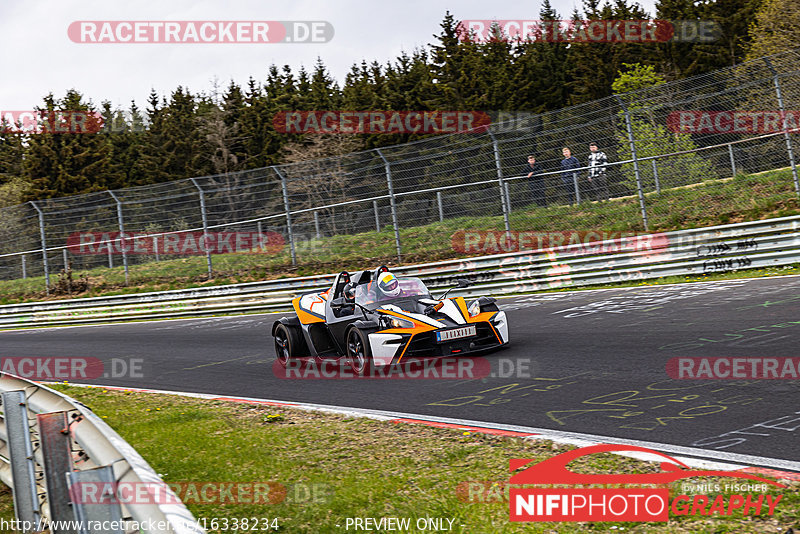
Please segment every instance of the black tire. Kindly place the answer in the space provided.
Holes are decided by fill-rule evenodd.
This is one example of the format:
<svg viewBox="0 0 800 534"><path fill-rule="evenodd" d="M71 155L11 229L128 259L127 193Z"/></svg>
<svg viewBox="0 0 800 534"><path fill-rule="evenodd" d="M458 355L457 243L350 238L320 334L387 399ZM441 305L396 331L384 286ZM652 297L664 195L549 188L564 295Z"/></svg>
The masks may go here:
<svg viewBox="0 0 800 534"><path fill-rule="evenodd" d="M280 364L285 368L290 360L305 355L305 343L302 337L302 333L298 327L294 326L289 326L282 323L277 325L274 332L274 339L276 356Z"/></svg>
<svg viewBox="0 0 800 534"><path fill-rule="evenodd" d="M359 329L354 327L349 330L347 334L346 341L347 359L354 372L359 376L368 375L373 367L373 362L370 347L367 336L364 332Z"/></svg>

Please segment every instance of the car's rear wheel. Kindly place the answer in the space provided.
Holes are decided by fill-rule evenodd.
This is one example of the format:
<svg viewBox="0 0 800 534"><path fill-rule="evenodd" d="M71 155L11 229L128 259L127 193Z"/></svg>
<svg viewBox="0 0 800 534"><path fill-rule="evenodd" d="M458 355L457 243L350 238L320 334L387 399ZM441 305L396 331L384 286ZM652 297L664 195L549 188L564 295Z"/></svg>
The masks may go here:
<svg viewBox="0 0 800 534"><path fill-rule="evenodd" d="M357 328L351 328L347 335L347 355L350 366L357 375L362 376L368 374L372 368L372 360L371 349L366 334Z"/></svg>
<svg viewBox="0 0 800 534"><path fill-rule="evenodd" d="M302 338L302 333L298 327L286 325L281 323L275 328L274 339L276 356L280 364L285 367L291 359L303 356L304 342Z"/></svg>

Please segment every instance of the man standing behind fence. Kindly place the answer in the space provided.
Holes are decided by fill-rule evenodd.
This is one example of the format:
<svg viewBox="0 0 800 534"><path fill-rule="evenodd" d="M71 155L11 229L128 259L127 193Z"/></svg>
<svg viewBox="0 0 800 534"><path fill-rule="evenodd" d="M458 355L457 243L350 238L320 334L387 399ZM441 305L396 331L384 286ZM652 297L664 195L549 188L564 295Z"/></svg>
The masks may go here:
<svg viewBox="0 0 800 534"><path fill-rule="evenodd" d="M589 189L594 200L609 200L609 194L606 171L608 159L604 152L600 151L596 142L589 143L590 154L588 158L588 171Z"/></svg>
<svg viewBox="0 0 800 534"><path fill-rule="evenodd" d="M541 175L543 169L540 163L536 163L535 155L529 155L527 158L528 162L523 171L529 180L529 184L532 197L538 206L542 207L546 205L545 188L544 178Z"/></svg>
<svg viewBox="0 0 800 534"><path fill-rule="evenodd" d="M571 155L571 150L567 147L563 147L562 152L564 158L561 162L562 176L562 182L565 189L567 202L571 204L575 203L575 190L577 186L577 172L571 171L571 169L576 169L580 167L580 164L577 158Z"/></svg>

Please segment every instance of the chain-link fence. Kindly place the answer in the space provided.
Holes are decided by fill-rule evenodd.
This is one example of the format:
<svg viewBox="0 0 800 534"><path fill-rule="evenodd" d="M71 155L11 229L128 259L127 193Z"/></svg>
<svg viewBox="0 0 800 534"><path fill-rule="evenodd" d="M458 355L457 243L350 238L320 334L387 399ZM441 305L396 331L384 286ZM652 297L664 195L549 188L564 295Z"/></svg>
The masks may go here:
<svg viewBox="0 0 800 534"><path fill-rule="evenodd" d="M554 232L580 230L641 231L682 227L694 212L715 211L723 215L731 195L751 199L752 216L757 218L761 200L793 203L800 193L792 143L800 108L800 52L792 51L715 72L543 114L517 114L515 120L494 124L487 130L428 138L417 142L312 161L91 194L33 202L0 210L0 279L18 279L46 275L46 281L70 264L74 273L99 274L132 284L147 263L147 279L168 282L181 274L203 279L216 272L262 276L294 266L337 265L353 268L367 260L394 258L402 262L433 260L468 253L492 252L484 247L472 250L456 243L459 230L540 231ZM594 141L609 160L602 170L588 169L589 143ZM770 179L756 182L736 179L737 175L777 170ZM562 170L564 146L578 158L578 168ZM714 193L696 185L711 181L719 186ZM540 165L530 177L529 154Z"/></svg>

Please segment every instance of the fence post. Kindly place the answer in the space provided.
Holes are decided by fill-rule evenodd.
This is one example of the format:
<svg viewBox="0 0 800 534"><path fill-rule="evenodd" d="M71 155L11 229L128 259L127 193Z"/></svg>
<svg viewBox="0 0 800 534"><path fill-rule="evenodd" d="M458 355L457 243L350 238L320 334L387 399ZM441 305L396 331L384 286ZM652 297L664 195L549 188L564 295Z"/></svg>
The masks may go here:
<svg viewBox="0 0 800 534"><path fill-rule="evenodd" d="M731 144L728 144L728 149L732 172L732 177L736 177L736 164L733 150Z"/></svg>
<svg viewBox="0 0 800 534"><path fill-rule="evenodd" d="M257 232L259 236L258 240L260 248L263 251L265 248L265 246L263 238L263 234L262 221L257 221Z"/></svg>
<svg viewBox="0 0 800 534"><path fill-rule="evenodd" d="M573 183L576 202L576 205L580 205L581 202L579 184L578 179L578 175L577 171L572 173L573 179Z"/></svg>
<svg viewBox="0 0 800 534"><path fill-rule="evenodd" d="M285 177L275 165L272 168L280 178L281 182L285 213L287 224L287 231L290 245L290 249L292 265L295 266L297 262L296 257L295 243L294 241L291 216L289 200L287 186Z"/></svg>
<svg viewBox="0 0 800 534"><path fill-rule="evenodd" d="M315 229L315 236L317 240L321 239L320 225L319 220L318 211L315 210L313 213Z"/></svg>
<svg viewBox="0 0 800 534"><path fill-rule="evenodd" d="M112 243L109 242L108 244L107 242L108 260L109 268L113 268L113 260L112 247Z"/></svg>
<svg viewBox="0 0 800 534"><path fill-rule="evenodd" d="M71 294L71 284L69 275L67 274L69 270L70 266L69 267L68 253L66 248L62 249L64 267L65 279L67 283L68 289L68 293Z"/></svg>
<svg viewBox="0 0 800 534"><path fill-rule="evenodd" d="M50 281L46 242L44 220L44 216L42 211L34 201L30 201L30 203L38 213L39 224L40 228L40 239L42 247L43 263L43 267L45 276L46 288L46 294L49 295Z"/></svg>
<svg viewBox="0 0 800 534"><path fill-rule="evenodd" d="M129 270L127 254L127 247L124 242L125 241L124 228L124 221L123 217L122 204L112 190L107 191L116 203L117 207L118 223L120 235L119 240L122 253L125 276L125 285L128 285L129 281Z"/></svg>
<svg viewBox="0 0 800 534"><path fill-rule="evenodd" d="M437 191L436 195L437 197L437 201L439 217L439 221L443 223L444 217L442 195L441 191Z"/></svg>
<svg viewBox="0 0 800 534"><path fill-rule="evenodd" d="M211 253L209 246L207 215L205 201L204 191L195 178L190 178L191 182L195 185L199 193L200 205L203 230L204 247L206 252L208 279L213 279L213 269Z"/></svg>
<svg viewBox="0 0 800 534"><path fill-rule="evenodd" d="M37 418L47 494L47 499L51 520L61 523L60 529L53 526L53 534L77 534L77 530L67 523L74 519L67 481L67 474L73 472L73 468L71 452L71 438L68 415L66 411L37 414Z"/></svg>
<svg viewBox="0 0 800 534"><path fill-rule="evenodd" d="M653 171L656 189L657 193L661 194L660 179L659 181L658 171L657 160L653 158L652 163Z"/></svg>
<svg viewBox="0 0 800 534"><path fill-rule="evenodd" d="M793 178L796 195L800 198L800 183L798 180L798 174L795 161L792 142L789 133L787 119L782 94L781 87L777 72L769 58L765 57L764 60L772 74L774 84L779 107L781 113L785 140L792 171Z"/></svg>
<svg viewBox="0 0 800 534"><path fill-rule="evenodd" d="M75 520L83 525L87 525L91 528L82 530L81 534L124 534L121 526L122 518L121 506L115 491L98 492L97 502L86 503L82 502L73 502L73 507ZM70 472L67 477L70 493L80 494L79 488L83 485L90 487L103 488L114 488L117 481L112 466L104 466L96 468ZM100 529L101 525L107 528Z"/></svg>
<svg viewBox="0 0 800 534"><path fill-rule="evenodd" d="M15 513L18 520L23 522L27 521L27 528L22 531L26 534L41 530L41 511L37 491L35 461L31 440L28 418L26 395L24 391L9 391L1 393L8 451L8 457L13 483L13 497Z"/></svg>
<svg viewBox="0 0 800 534"><path fill-rule="evenodd" d="M25 253L21 256L22 266L22 278L25 279L27 278L26 257Z"/></svg>
<svg viewBox="0 0 800 534"><path fill-rule="evenodd" d="M624 102L619 95L615 95L623 111L625 119L627 134L630 146L634 166L634 170L636 181L641 214L645 231L649 231L648 219L644 196L635 143L633 135L630 114L628 109Z"/></svg>
<svg viewBox="0 0 800 534"><path fill-rule="evenodd" d="M492 140L496 171L499 183L501 205L502 209L507 242L510 242L510 227L509 220L510 202L508 198L502 171L499 147L495 137L491 130L486 130Z"/></svg>
<svg viewBox="0 0 800 534"><path fill-rule="evenodd" d="M159 245L159 241L157 236L153 236L153 248L155 255L155 261L158 262L160 261ZM109 255L109 259L110 261L110 257Z"/></svg>
<svg viewBox="0 0 800 534"><path fill-rule="evenodd" d="M376 232L380 232L381 229L380 226L379 208L378 205L377 200L373 200L373 206Z"/></svg>
<svg viewBox="0 0 800 534"><path fill-rule="evenodd" d="M396 250L398 261L399 263L401 260L401 248L395 196L394 194L390 162L385 157L380 149L375 149L377 153L384 162L387 182L387 186L389 194L392 219L395 237Z"/></svg>

